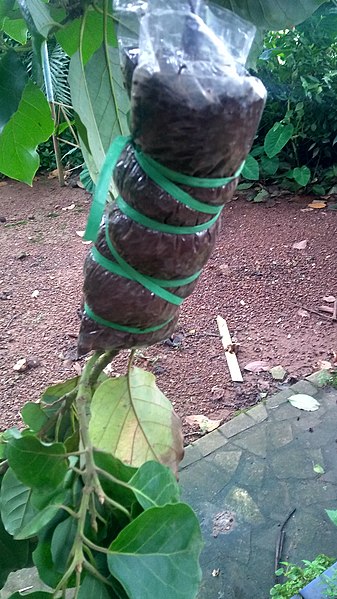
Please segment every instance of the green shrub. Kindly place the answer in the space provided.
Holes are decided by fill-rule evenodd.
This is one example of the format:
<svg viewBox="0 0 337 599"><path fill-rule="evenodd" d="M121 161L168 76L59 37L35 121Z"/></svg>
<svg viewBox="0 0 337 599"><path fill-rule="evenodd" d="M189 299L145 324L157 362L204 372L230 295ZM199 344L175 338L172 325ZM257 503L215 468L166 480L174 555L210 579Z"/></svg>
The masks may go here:
<svg viewBox="0 0 337 599"><path fill-rule="evenodd" d="M268 100L252 155L258 161L261 180L275 179L294 189L311 184L314 192L323 194L333 183L337 175L337 107L336 103L337 89L337 8L334 3L330 2L325 4L309 19L303 24L293 29L268 34L265 39L265 48L257 64L257 73L268 89ZM271 150L274 143L275 151Z"/></svg>
<svg viewBox="0 0 337 599"><path fill-rule="evenodd" d="M299 591L321 574L335 562L335 559L328 557L322 554L316 557L312 562L303 559L304 568L287 562L282 562L283 567L277 570L276 574L279 576L283 575L287 580L282 584L277 584L270 590L270 596L274 599L290 599Z"/></svg>

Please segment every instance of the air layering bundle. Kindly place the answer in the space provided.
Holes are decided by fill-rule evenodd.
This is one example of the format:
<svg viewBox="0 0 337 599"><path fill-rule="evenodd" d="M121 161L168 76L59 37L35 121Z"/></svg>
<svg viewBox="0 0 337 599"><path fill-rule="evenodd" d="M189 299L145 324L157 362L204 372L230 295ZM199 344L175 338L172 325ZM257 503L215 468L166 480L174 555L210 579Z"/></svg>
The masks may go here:
<svg viewBox="0 0 337 599"><path fill-rule="evenodd" d="M93 349L122 349L152 344L168 337L175 328L181 303L194 289L201 271L212 252L220 226L220 217L223 206L233 195L246 157L251 147L265 102L265 89L259 80L249 75L244 66L253 36L252 27L230 12L199 5L197 13L177 1L177 8L162 10L150 5L140 21L139 36L136 41L125 36L121 41L122 66L126 85L131 97L131 137L117 138L109 150L98 183L87 226L86 237L96 242L85 261L84 308L79 339L79 352L83 354ZM102 210L109 192L112 176L119 195L114 202L110 202L102 221Z"/></svg>

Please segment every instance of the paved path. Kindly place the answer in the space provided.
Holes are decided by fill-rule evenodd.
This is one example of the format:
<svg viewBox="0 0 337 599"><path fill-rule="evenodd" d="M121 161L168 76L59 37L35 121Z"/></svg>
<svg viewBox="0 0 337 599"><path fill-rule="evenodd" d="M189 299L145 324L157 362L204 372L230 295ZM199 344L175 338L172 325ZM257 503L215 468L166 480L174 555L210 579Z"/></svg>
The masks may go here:
<svg viewBox="0 0 337 599"><path fill-rule="evenodd" d="M203 532L205 547L202 555L203 583L198 599L267 599L274 582L274 564L276 547L282 527L289 515L295 510L286 525L282 559L298 562L302 559L311 559L321 552L337 558L337 530L325 514L325 508L337 509L337 391L329 388L319 389L319 379L313 375L240 415L187 448L180 477L184 499L192 505L198 514ZM316 397L321 405L316 412L305 412L292 407L287 398L294 393L305 393ZM324 469L324 474L315 473L314 468L317 464Z"/></svg>

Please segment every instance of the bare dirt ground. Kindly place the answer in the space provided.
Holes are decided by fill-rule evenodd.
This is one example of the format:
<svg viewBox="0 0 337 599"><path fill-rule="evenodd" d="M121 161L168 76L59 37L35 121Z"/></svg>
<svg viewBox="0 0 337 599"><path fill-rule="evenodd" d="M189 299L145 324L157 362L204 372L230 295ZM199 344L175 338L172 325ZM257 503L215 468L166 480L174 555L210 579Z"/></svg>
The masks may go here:
<svg viewBox="0 0 337 599"><path fill-rule="evenodd" d="M185 416L199 414L225 421L235 412L254 404L277 386L283 386L317 369L321 360L329 360L337 348L337 322L318 312L325 296L337 296L337 212L329 209L306 210L310 198L284 196L266 205L249 203L242 197L232 202L224 212L222 232L215 251L193 295L184 302L177 331L171 340L145 350L137 358L138 365L152 370L157 376L159 386L172 401L183 421L187 441L197 437L200 429L186 423ZM81 302L82 264L88 248L75 232L84 229L91 196L79 188L59 188L56 180L40 178L32 188L10 181L0 183L0 430L19 423L19 409L26 400L36 400L43 389L53 382L73 376L80 366L76 360L76 341L79 325L78 310ZM244 375L244 383L232 383L216 325L216 315L226 318L232 335L239 344L238 359ZM273 380L269 372L257 373L244 372L244 365L255 360L266 360L271 367L281 365L287 370L287 377L282 384ZM113 373L124 373L127 354L119 356L113 364ZM28 359L31 367L21 374L12 368L22 358ZM292 244L306 240L306 249L294 249Z"/></svg>

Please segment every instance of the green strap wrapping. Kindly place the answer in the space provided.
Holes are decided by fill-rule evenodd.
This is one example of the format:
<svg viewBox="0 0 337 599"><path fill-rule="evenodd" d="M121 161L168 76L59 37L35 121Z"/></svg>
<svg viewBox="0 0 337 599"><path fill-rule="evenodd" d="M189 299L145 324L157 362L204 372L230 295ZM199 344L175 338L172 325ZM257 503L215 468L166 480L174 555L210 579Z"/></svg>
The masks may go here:
<svg viewBox="0 0 337 599"><path fill-rule="evenodd" d="M125 272L125 270L117 263L110 260L104 256L99 252L95 246L91 248L92 258L99 264L104 268L110 272L119 276L133 280L133 278ZM166 288L171 288L184 286L189 284L195 281L200 275L202 271L200 270L194 274L189 277L183 279L165 280L147 276L147 278L155 283L161 287Z"/></svg>
<svg viewBox="0 0 337 599"><path fill-rule="evenodd" d="M211 219L208 221L199 225L191 226L175 226L166 224L147 217L133 208L123 200L122 196L118 196L116 200L116 204L123 213L134 221L143 226L152 230L159 231L165 233L176 235L196 234L210 228L218 219L221 213L220 211ZM221 206L222 211L223 206Z"/></svg>
<svg viewBox="0 0 337 599"><path fill-rule="evenodd" d="M135 334L145 334L155 332L161 329L169 324L173 319L173 317L169 319L162 324L142 329L136 327L132 327L111 322L101 317L93 312L89 306L85 302L84 309L86 314L93 320L99 324L119 331L124 332Z"/></svg>
<svg viewBox="0 0 337 599"><path fill-rule="evenodd" d="M216 222L224 206L211 206L197 200L177 186L175 182L193 187L212 188L226 185L239 176L243 168L244 162L233 177L208 179L187 176L167 168L141 152L135 149L135 156L143 171L158 185L178 201L196 211L206 214L214 214L213 218L200 225L179 227L159 222L142 214L130 206L119 196L116 201L119 208L123 213L136 222L150 229L177 235L193 234L206 230ZM177 306L181 305L183 299L170 292L165 288L186 285L194 281L200 275L201 270L191 276L184 279L169 281L157 279L143 275L128 264L119 254L110 241L107 224L105 228L107 245L116 263L104 257L94 246L91 251L94 260L110 272L137 282L162 299ZM131 137L118 136L112 143L107 153L97 184L83 239L95 242L105 206L113 171L122 152L127 144L132 141ZM119 331L136 334L144 334L157 331L171 323L172 318L159 325L143 329L121 325L106 320L93 312L86 303L84 309L88 316L99 324Z"/></svg>
<svg viewBox="0 0 337 599"><path fill-rule="evenodd" d="M150 172L154 172L154 179L161 187L159 174L164 178L177 183L184 184L191 187L210 188L215 188L224 186L232 182L235 178L239 177L244 167L245 162L244 161L232 177L220 178L203 178L191 176L180 173L162 165L150 157L137 150L136 149L135 154L138 162L145 172L151 177ZM206 205L198 202L200 204L206 207Z"/></svg>

